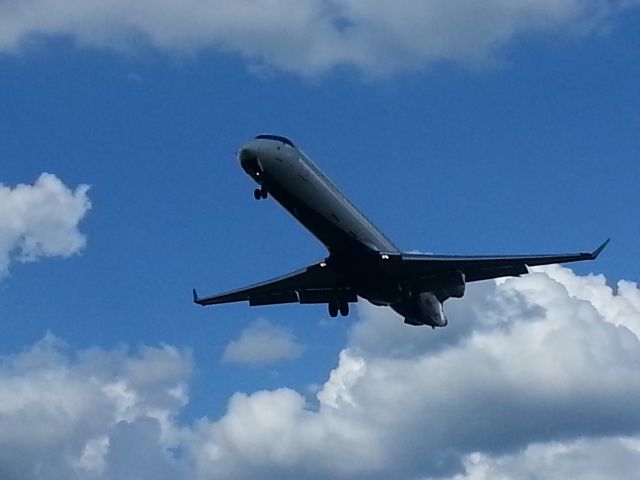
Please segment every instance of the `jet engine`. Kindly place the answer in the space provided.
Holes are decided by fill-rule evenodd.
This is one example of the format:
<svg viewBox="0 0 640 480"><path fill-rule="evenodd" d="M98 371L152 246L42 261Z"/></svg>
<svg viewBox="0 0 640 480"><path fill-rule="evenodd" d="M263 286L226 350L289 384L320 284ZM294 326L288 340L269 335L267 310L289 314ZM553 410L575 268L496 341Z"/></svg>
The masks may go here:
<svg viewBox="0 0 640 480"><path fill-rule="evenodd" d="M392 305L393 309L405 318L404 320L406 324L415 325L428 325L434 327L444 327L448 323L443 311L443 307L441 302L433 292L423 292L412 296L403 302Z"/></svg>
<svg viewBox="0 0 640 480"><path fill-rule="evenodd" d="M434 327L442 327L446 326L448 322L443 310L443 302L450 298L460 298L464 296L466 283L464 272L455 271L445 276L440 275L437 279L426 279L425 283L417 285L419 293L411 293L402 301L392 305L393 309L400 314L405 317L405 323L412 325L428 325Z"/></svg>
<svg viewBox="0 0 640 480"><path fill-rule="evenodd" d="M443 302L449 298L461 298L464 296L466 285L464 273L458 271L452 273L443 284L444 286L435 290L435 294L440 302Z"/></svg>

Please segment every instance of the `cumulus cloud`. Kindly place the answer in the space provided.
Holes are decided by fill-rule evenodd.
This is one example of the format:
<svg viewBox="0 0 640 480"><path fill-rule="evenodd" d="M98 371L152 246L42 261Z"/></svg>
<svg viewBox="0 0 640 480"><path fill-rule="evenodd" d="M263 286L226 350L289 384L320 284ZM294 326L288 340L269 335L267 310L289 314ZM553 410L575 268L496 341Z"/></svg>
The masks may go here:
<svg viewBox="0 0 640 480"><path fill-rule="evenodd" d="M259 320L242 331L238 339L232 341L226 346L223 356L224 362L252 364L267 364L285 360L291 360L297 358L302 354L304 347L298 344L293 333L283 327L271 323L265 320Z"/></svg>
<svg viewBox="0 0 640 480"><path fill-rule="evenodd" d="M78 229L78 224L92 206L86 192L90 188L86 185L81 185L72 190L63 184L55 175L43 173L33 185L20 184L12 188L0 184L0 279L7 274L11 260L22 262L34 261L42 257L61 256L69 256L80 251L85 246L86 238Z"/></svg>
<svg viewBox="0 0 640 480"><path fill-rule="evenodd" d="M558 480L570 478L585 478L599 480L633 478L640 469L640 442L636 439L621 437L587 440L583 439L565 442L552 442L544 444L534 444L519 452L495 458L476 453L468 456L464 460L466 472L455 476L454 480L477 480L538 478L548 480Z"/></svg>
<svg viewBox="0 0 640 480"><path fill-rule="evenodd" d="M305 75L313 75L340 66L351 66L372 74L425 67L437 61L450 61L467 65L481 65L492 59L509 41L520 36L552 31L584 34L599 30L623 9L637 6L638 1L600 0L487 0L480 2L465 0L401 0L394 2L375 0L365 2L357 0L188 0L180 2L165 0L88 0L81 2L66 0L32 0L0 2L0 52L15 52L29 46L40 36L65 36L84 46L125 50L148 46L173 53L209 50L239 54L255 66L276 68Z"/></svg>
<svg viewBox="0 0 640 480"><path fill-rule="evenodd" d="M187 401L186 382L191 366L190 353L171 347L143 347L133 353L123 348L114 350L91 349L73 352L54 336L49 335L22 353L2 358L0 362L0 478L8 480L80 478L147 478L151 475L161 478L175 478L170 473L178 470L168 451L175 443L174 416Z"/></svg>
<svg viewBox="0 0 640 480"><path fill-rule="evenodd" d="M636 326L640 313L636 306L640 292L635 284L622 281L614 291L601 276L580 277L567 269L555 266L542 269L522 278L471 286L468 298L453 304L455 324L435 332L402 326L401 319L387 310L365 307L362 322L354 326L349 347L341 352L338 366L318 394L319 410L312 410L297 391L283 390L235 396L226 415L200 432L198 463L202 472L222 472L230 476L252 475L244 466L249 463L275 477L289 474L321 477L362 476L366 478L400 477L491 478L493 473L516 479L519 471L536 471L536 465L546 461L578 476L607 471L607 464L595 460L578 462L582 451L601 459L615 451L640 463L636 443L640 429L640 416L636 407L640 399L640 343ZM626 478L627 468L612 471L607 478Z"/></svg>
<svg viewBox="0 0 640 480"><path fill-rule="evenodd" d="M364 306L335 367L311 404L303 394L288 388L233 394L223 417L183 423L178 416L187 400L185 387L190 369L189 354L171 347L143 348L140 352L95 350L73 353L49 337L23 353L5 358L0 367L0 477L5 478L58 478L42 472L63 472L59 478L144 478L169 472L173 478L217 479L224 478L440 478L460 480L499 478L585 478L628 479L640 468L640 300L640 288L630 281L608 286L603 276L579 276L565 268L551 265L521 278L471 285L467 298L448 305L451 324L438 330L405 326L390 310Z"/></svg>

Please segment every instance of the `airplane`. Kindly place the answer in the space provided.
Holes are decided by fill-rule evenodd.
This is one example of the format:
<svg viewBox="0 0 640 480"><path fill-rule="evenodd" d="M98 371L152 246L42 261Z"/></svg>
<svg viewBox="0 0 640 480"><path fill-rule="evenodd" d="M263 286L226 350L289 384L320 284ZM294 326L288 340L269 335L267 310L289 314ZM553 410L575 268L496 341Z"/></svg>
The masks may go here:
<svg viewBox="0 0 640 480"><path fill-rule="evenodd" d="M306 154L289 139L281 135L261 134L240 148L238 157L241 167L258 185L253 194L256 200L272 197L325 246L329 253L326 258L298 271L244 288L202 298L193 290L193 301L201 306L246 301L251 306L292 303L307 304L327 304L330 317L349 315L349 305L361 297L378 306L388 306L403 317L406 324L445 327L448 322L442 306L447 299L464 297L466 283L495 278L528 274L528 267L596 259L609 242L608 239L592 252L557 254L492 256L438 255L402 252L325 176Z"/></svg>

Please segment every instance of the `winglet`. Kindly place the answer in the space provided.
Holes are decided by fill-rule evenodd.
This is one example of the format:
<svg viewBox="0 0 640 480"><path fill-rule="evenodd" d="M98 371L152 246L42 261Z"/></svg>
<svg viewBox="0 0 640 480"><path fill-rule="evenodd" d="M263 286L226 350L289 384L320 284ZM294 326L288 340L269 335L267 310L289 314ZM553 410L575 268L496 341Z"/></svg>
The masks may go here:
<svg viewBox="0 0 640 480"><path fill-rule="evenodd" d="M194 287L193 292L193 301L194 303L198 303L199 298L198 297L196 289Z"/></svg>
<svg viewBox="0 0 640 480"><path fill-rule="evenodd" d="M610 238L604 242L590 254L591 258L592 259L596 259L608 244L610 242Z"/></svg>

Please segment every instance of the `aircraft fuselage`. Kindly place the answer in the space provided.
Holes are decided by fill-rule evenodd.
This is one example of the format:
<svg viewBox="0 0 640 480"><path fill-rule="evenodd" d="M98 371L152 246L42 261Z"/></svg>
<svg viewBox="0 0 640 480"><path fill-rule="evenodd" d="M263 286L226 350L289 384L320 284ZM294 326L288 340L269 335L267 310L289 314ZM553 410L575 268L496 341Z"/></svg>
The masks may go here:
<svg viewBox="0 0 640 480"><path fill-rule="evenodd" d="M363 245L373 252L398 252L397 247L360 212L316 166L300 149L287 143L271 139L257 138L243 146L238 156L244 171L324 244L332 254L361 254Z"/></svg>

